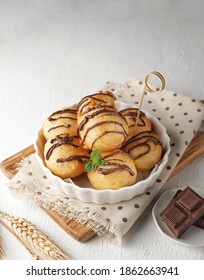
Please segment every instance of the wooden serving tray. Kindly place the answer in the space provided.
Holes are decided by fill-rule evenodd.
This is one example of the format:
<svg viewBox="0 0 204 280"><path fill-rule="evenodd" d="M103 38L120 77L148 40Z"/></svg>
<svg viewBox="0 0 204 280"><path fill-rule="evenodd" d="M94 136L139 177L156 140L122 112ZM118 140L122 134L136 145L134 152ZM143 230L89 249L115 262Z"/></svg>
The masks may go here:
<svg viewBox="0 0 204 280"><path fill-rule="evenodd" d="M69 234L74 238L79 241L84 242L91 238L96 234L85 224L81 224L75 221L64 216L53 210L43 209L58 225L59 225ZM192 141L186 150L170 177L174 176L188 165L199 156L204 153L204 132L199 131L201 132L197 132ZM1 169L6 176L10 179L17 173L17 166L21 159L26 157L31 154L35 152L33 144L8 158L3 161L0 165Z"/></svg>

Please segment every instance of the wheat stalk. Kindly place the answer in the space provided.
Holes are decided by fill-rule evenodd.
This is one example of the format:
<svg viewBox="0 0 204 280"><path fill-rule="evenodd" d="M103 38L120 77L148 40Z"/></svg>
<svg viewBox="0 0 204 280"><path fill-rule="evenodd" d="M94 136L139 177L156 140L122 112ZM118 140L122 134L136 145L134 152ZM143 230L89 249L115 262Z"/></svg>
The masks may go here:
<svg viewBox="0 0 204 280"><path fill-rule="evenodd" d="M4 255L4 252L2 242L0 238L0 259L2 259Z"/></svg>
<svg viewBox="0 0 204 280"><path fill-rule="evenodd" d="M49 259L61 260L64 259L71 259L71 256L65 255L50 239L35 226L28 221L24 219L17 217L10 216L9 214L0 211L0 221L21 243L29 252L33 258L38 259L39 259L39 255L38 257L32 250L28 248L27 244L35 251L41 254L45 257Z"/></svg>
<svg viewBox="0 0 204 280"><path fill-rule="evenodd" d="M29 248L28 247L26 244L27 243L25 243L16 235L14 231L12 231L8 225L1 220L0 219L0 224L1 224L15 237L28 252L30 255L32 259L36 260L40 260L41 258L37 255Z"/></svg>

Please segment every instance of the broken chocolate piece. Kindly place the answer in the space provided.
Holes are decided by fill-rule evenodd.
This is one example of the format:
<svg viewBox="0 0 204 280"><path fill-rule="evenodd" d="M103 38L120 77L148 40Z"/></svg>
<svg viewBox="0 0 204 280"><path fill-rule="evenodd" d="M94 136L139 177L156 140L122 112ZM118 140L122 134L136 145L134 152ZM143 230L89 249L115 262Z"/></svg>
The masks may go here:
<svg viewBox="0 0 204 280"><path fill-rule="evenodd" d="M202 229L204 229L204 215L198 219L193 225ZM174 199L178 194L182 192L182 190L178 190L173 198Z"/></svg>
<svg viewBox="0 0 204 280"><path fill-rule="evenodd" d="M198 219L204 215L204 199L189 187L187 187L182 191L177 194L160 214L160 215L162 219L177 238L180 238L192 224L194 224Z"/></svg>
<svg viewBox="0 0 204 280"><path fill-rule="evenodd" d="M202 229L204 229L204 216L203 216L197 220L193 225L198 227Z"/></svg>

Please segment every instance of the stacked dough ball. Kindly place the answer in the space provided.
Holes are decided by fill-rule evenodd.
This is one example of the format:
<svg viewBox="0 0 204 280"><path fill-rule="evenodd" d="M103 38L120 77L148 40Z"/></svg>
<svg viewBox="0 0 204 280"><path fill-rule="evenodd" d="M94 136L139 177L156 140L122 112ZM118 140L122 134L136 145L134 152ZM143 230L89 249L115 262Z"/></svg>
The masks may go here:
<svg viewBox="0 0 204 280"><path fill-rule="evenodd" d="M126 118L128 125L129 130L128 137L125 142L122 146L121 149L129 154L134 161L137 170L142 171L149 171L153 169L157 163L161 162L162 154L162 144L160 140L159 141L160 136L156 134L152 131L152 125L151 121L147 118L143 112L140 112L138 124L135 128L136 119L138 112L138 108L131 108L127 109L121 111L120 113Z"/></svg>
<svg viewBox="0 0 204 280"><path fill-rule="evenodd" d="M84 169L84 164L89 158L89 151L84 149L81 144L81 140L78 136L77 123L77 108L66 108L52 114L44 123L43 128L44 135L47 141L44 147L44 158L46 166L56 175L63 179L69 178L73 178L83 173Z"/></svg>
<svg viewBox="0 0 204 280"><path fill-rule="evenodd" d="M133 108L128 109L118 112L115 106L114 102L116 98L111 92L102 92L86 96L80 101L77 108L66 108L52 114L45 122L43 126L44 135L47 140L44 149L45 164L53 173L63 179L76 177L84 172L84 165L86 161L90 161L89 153L94 150L100 150L103 160L105 160L105 165L99 166L94 170L86 173L93 187L97 189L117 189L134 184L137 178L137 170L145 171L150 170L161 160L162 154L162 145L159 140L159 136L152 133L152 125L149 119L141 111L138 124L135 130L135 123L138 111Z"/></svg>

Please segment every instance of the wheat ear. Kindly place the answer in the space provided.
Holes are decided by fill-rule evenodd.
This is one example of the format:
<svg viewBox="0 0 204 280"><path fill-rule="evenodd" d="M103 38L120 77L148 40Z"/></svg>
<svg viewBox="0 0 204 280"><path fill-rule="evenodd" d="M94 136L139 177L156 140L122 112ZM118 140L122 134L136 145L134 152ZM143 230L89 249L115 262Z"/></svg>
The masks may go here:
<svg viewBox="0 0 204 280"><path fill-rule="evenodd" d="M36 258L39 259L39 256L38 256L33 252L37 252L37 254L43 255L45 258L58 260L67 259L71 259L71 256L69 256L65 254L43 233L35 226L28 221L24 219L17 217L10 216L9 214L0 211L0 221L10 232L14 234L21 243L24 244L26 248L32 256L32 257L36 259Z"/></svg>
<svg viewBox="0 0 204 280"><path fill-rule="evenodd" d="M28 252L30 255L32 259L36 260L40 260L41 258L37 255L29 248L28 247L18 236L19 235L16 235L14 231L12 229L11 230L9 226L0 219L0 224L1 224L15 237Z"/></svg>
<svg viewBox="0 0 204 280"><path fill-rule="evenodd" d="M4 255L3 245L0 237L0 259L2 259Z"/></svg>

